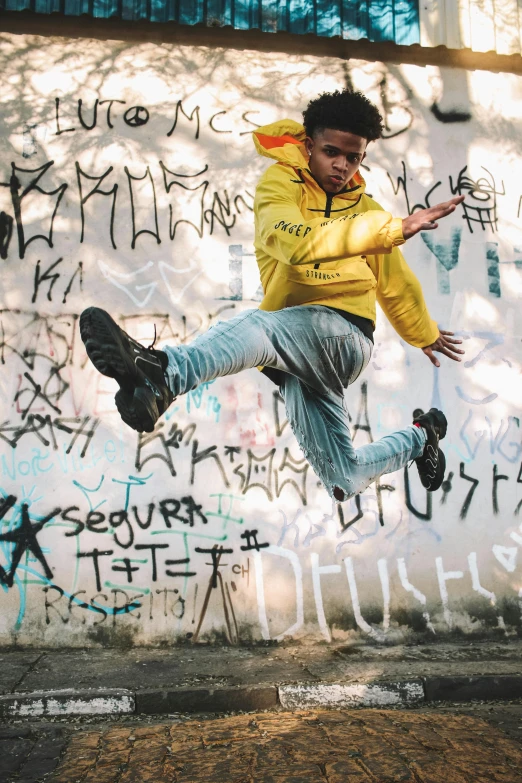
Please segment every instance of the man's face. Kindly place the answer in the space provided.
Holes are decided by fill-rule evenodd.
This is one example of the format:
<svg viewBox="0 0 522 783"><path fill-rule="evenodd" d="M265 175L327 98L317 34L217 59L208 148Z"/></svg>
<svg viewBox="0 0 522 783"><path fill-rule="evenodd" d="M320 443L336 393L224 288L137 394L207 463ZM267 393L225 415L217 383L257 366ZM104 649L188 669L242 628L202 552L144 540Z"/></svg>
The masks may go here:
<svg viewBox="0 0 522 783"><path fill-rule="evenodd" d="M332 194L336 194L343 190L357 171L365 155L367 140L364 138L345 131L326 129L315 134L314 138L307 137L305 143L306 149L310 156L309 161L309 168L315 179L325 192Z"/></svg>

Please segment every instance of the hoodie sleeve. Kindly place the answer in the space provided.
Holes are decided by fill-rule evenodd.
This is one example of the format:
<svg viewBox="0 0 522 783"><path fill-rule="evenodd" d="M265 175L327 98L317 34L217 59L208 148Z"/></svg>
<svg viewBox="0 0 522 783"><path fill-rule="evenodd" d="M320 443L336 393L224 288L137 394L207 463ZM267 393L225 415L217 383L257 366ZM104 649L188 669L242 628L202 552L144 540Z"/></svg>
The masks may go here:
<svg viewBox="0 0 522 783"><path fill-rule="evenodd" d="M377 281L376 297L386 316L396 331L406 342L415 347L422 348L432 344L439 337L439 330L436 322L431 319L424 298L421 286L417 278L406 262L399 248L393 248L389 254L369 256L367 261Z"/></svg>
<svg viewBox="0 0 522 783"><path fill-rule="evenodd" d="M294 170L286 166L274 165L267 170L257 186L254 207L258 240L269 254L277 260L290 265L310 264L327 261L335 261L363 254L389 254L394 246L405 243L402 234L402 220L385 211L377 210L331 219L320 217L306 222L299 208L300 186Z"/></svg>

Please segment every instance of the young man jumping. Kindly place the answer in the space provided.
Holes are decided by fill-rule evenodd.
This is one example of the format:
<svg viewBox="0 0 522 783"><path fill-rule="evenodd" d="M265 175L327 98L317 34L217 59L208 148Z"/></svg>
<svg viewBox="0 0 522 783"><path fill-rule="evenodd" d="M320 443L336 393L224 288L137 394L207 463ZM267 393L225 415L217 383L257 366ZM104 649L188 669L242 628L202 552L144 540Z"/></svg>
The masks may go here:
<svg viewBox="0 0 522 783"><path fill-rule="evenodd" d="M456 361L463 352L451 332L441 331L429 316L419 283L397 247L419 232L436 229L438 220L452 213L462 196L403 218L394 218L365 193L365 183L359 171L368 143L382 137L383 124L378 110L361 92L347 91L323 94L310 102L303 115L305 127L289 119L257 129L253 135L257 152L276 161L261 177L255 196L255 248L264 294L260 308L246 311L213 327L188 345L169 346L162 350L144 348L123 331L105 311L91 306L81 314L80 331L89 357L98 371L116 380L120 387L115 399L122 420L138 432L149 432L176 397L216 378L259 366L279 386L290 425L301 449L331 496L340 502L364 491L378 476L396 471L414 459L424 488L434 492L444 479L445 459L438 442L446 435L447 422L443 413L435 409L419 415L410 426L357 449L352 444L343 390L358 379L371 358L377 301L399 335L412 346L419 347L438 368L437 351Z"/></svg>

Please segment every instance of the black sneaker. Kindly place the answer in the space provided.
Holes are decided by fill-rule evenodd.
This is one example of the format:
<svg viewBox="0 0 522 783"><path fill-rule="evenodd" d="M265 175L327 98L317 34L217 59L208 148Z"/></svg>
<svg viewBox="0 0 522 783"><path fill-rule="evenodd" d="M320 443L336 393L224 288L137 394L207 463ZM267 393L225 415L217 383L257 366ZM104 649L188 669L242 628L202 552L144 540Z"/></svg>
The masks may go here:
<svg viewBox="0 0 522 783"><path fill-rule="evenodd" d="M415 460L422 485L429 491L435 491L440 487L444 479L446 463L444 454L438 446L439 441L445 437L447 430L447 420L444 414L436 408L432 408L428 413L424 413L419 409L414 412L414 424L422 427L426 431L427 439L423 454Z"/></svg>
<svg viewBox="0 0 522 783"><path fill-rule="evenodd" d="M116 406L123 421L138 432L152 432L158 419L168 408L174 397L166 383L164 374L168 361L165 352L148 348L144 348L119 327L108 313L98 307L90 307L83 311L80 317L80 333L90 360L99 372L116 380L120 388L115 397Z"/></svg>

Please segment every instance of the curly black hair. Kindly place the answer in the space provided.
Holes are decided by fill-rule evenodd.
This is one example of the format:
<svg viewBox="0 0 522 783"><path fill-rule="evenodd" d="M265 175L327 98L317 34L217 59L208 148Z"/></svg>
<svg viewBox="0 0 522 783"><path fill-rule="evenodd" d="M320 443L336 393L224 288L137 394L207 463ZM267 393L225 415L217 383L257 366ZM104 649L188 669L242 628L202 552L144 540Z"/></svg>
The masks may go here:
<svg viewBox="0 0 522 783"><path fill-rule="evenodd" d="M384 129L383 119L375 105L370 102L361 92L347 89L342 91L326 92L311 100L303 113L303 121L307 135L311 137L327 128L349 132L371 141L380 138Z"/></svg>

